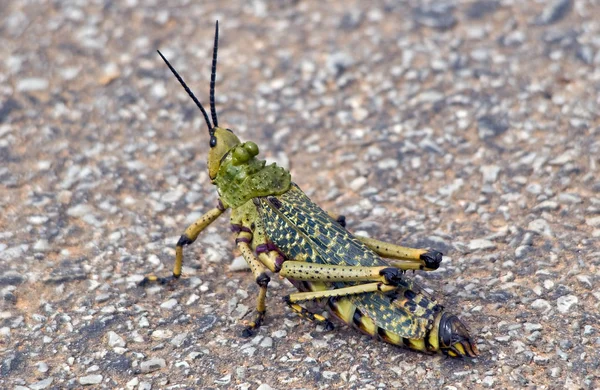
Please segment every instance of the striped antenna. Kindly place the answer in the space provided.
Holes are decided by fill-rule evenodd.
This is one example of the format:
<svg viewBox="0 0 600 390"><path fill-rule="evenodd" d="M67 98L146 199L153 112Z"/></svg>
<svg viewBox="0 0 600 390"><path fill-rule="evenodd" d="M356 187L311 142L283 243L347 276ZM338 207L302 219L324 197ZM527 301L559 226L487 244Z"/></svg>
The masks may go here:
<svg viewBox="0 0 600 390"><path fill-rule="evenodd" d="M212 119L214 126L218 128L217 112L216 114L214 94L215 92L216 70L217 61L218 43L218 33L219 35L218 19L216 22L214 42L213 50L212 67L211 71L210 94L210 104Z"/></svg>
<svg viewBox="0 0 600 390"><path fill-rule="evenodd" d="M206 123L208 127L209 133L212 140L213 134L213 126L211 125L209 117L206 111L199 101L192 92L182 78L172 66L159 50L157 50L158 53L164 61L180 83L188 94L199 108L203 114ZM213 114L213 115L216 120L216 115Z"/></svg>

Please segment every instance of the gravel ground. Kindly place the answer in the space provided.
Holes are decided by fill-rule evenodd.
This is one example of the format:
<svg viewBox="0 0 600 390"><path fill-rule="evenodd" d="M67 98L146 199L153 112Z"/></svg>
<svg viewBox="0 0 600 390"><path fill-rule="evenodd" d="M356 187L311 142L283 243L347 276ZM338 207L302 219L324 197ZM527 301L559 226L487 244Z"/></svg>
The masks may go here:
<svg viewBox="0 0 600 390"><path fill-rule="evenodd" d="M314 1L182 2L167 9L154 1L36 1L0 3L0 265L0 387L19 389L81 388L171 389L184 388L244 389L391 388L600 388L600 118L600 30L598 1L448 1L318 2ZM270 291L267 322L253 339L239 338L240 322L251 314L257 290L250 273L240 270L226 218L216 221L185 253L185 278L174 287L137 287L145 273L170 274L176 241L186 225L216 204L216 192L209 182L205 161L209 143L202 117L154 52L160 47L203 101L207 102L214 20L221 23L217 95L220 122L261 146L263 155L291 169L295 181L321 206L347 215L350 230L406 245L438 248L447 254L439 271L413 275L471 328L482 354L476 359L455 359L421 354L375 341L341 324L328 333L288 311L279 297L294 290L288 282L274 277Z"/></svg>

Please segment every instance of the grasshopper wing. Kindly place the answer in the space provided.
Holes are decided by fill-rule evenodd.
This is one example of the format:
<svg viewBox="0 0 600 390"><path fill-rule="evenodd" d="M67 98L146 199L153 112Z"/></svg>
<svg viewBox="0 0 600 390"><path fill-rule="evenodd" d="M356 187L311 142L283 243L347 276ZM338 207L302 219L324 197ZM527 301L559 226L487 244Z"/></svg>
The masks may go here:
<svg viewBox="0 0 600 390"><path fill-rule="evenodd" d="M311 201L297 185L292 184L290 190L279 196L270 196L258 199L260 203L258 208L271 241L281 249L287 255L293 255L288 259L305 260L297 257L304 253L309 257L306 261L317 263L358 266L385 266L389 264L351 234L324 211ZM309 252L297 252L296 247L301 247Z"/></svg>

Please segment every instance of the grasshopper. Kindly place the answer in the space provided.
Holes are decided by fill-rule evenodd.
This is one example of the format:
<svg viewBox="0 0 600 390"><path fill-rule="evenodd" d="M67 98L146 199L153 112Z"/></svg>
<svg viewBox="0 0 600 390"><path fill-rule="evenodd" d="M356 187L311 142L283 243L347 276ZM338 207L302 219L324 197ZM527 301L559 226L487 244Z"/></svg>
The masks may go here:
<svg viewBox="0 0 600 390"><path fill-rule="evenodd" d="M365 333L389 343L428 353L440 352L449 356L478 356L478 350L467 329L457 316L449 313L413 281L404 276L406 270L437 270L443 255L437 251L404 247L365 237L352 235L345 227L345 219L326 212L313 203L292 180L289 172L276 164L266 165L265 161L258 159L259 147L253 142L243 142L229 129L219 126L214 100L219 28L216 21L210 87L210 107L212 123L205 109L162 53L158 53L203 114L209 133L208 171L211 181L217 188L219 198L217 206L202 216L187 228L177 243L174 268L171 276L162 278L152 275L145 277L141 284L153 282L166 284L182 276L183 248L193 243L201 232L227 210L231 209L230 225L236 236L235 243L251 270L259 289L255 316L241 334L246 337L252 335L260 326L265 318L267 289L270 279L267 270L288 279L300 291L285 296L284 300L291 309L303 317L323 325L328 330L333 328L332 323L322 315L308 310L302 303L315 300L325 302L328 309L335 317Z"/></svg>

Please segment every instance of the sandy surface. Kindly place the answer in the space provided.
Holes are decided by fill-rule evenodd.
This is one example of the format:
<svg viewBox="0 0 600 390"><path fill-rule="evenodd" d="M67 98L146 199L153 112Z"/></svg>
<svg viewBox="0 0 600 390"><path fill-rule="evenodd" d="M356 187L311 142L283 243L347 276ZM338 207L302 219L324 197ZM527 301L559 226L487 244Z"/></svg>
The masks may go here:
<svg viewBox="0 0 600 390"><path fill-rule="evenodd" d="M294 1L210 2L182 1L170 7L133 1L1 2L0 12L0 387L19 389L81 388L174 389L184 388L245 389L391 388L454 389L488 388L589 389L600 387L600 120L600 26L598 1L467 1L339 2ZM184 279L174 287L137 287L144 274L168 275L173 264L175 243L187 224L215 205L216 194L208 179L205 161L209 139L201 116L154 51L161 48L203 102L207 102L214 20L221 23L217 94L220 123L261 146L261 154L290 168L295 181L321 206L347 215L350 230L389 241L440 249L447 255L439 271L413 276L471 328L482 356L463 360L421 354L375 341L341 324L328 333L288 311L280 297L294 290L287 281L273 278L266 322L254 339L239 338L240 322L250 317L258 289L247 271L231 271L238 263L226 217L216 221L185 253Z"/></svg>

